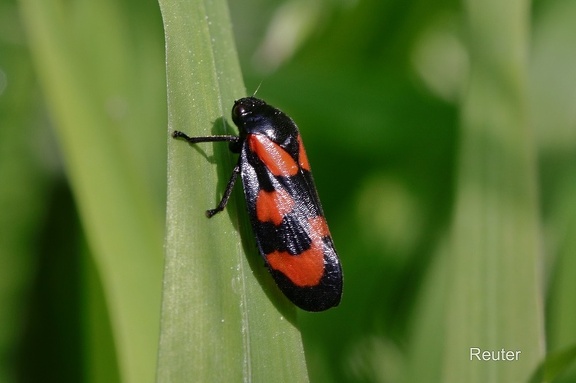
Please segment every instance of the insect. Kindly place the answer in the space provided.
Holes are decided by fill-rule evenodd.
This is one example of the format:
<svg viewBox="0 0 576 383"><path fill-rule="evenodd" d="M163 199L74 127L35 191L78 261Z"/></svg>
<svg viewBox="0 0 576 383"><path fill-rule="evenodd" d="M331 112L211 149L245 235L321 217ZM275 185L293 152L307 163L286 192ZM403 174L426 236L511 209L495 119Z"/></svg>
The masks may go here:
<svg viewBox="0 0 576 383"><path fill-rule="evenodd" d="M341 299L343 281L341 267L316 190L306 153L297 127L293 120L283 112L254 97L247 97L235 101L232 111L232 119L239 129L239 136L225 135L190 137L179 131L173 131L172 136L192 144L207 142L229 142L229 149L234 153L239 153L239 159L233 170L221 200L216 208L205 211L209 219L224 209L229 199L238 176L242 179L244 193L252 226L260 253L280 290L296 305L307 311L322 311L338 305Z"/></svg>

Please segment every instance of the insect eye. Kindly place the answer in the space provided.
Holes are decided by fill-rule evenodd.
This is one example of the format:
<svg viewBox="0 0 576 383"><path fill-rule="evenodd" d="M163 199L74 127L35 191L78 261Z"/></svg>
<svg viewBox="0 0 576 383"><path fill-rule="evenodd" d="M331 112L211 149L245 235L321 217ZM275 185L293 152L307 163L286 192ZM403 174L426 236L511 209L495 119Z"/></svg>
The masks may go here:
<svg viewBox="0 0 576 383"><path fill-rule="evenodd" d="M244 105L240 104L237 105L233 107L233 116L237 118L239 117L243 117L247 115L249 113L247 109Z"/></svg>

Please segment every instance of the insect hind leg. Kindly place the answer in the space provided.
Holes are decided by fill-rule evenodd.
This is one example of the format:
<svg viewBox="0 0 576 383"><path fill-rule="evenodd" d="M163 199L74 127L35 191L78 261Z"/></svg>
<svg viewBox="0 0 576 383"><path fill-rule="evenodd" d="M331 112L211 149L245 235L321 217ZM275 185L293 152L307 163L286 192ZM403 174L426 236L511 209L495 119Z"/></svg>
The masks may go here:
<svg viewBox="0 0 576 383"><path fill-rule="evenodd" d="M240 172L240 162L238 162L234 168L231 176L227 184L222 198L216 208L207 210L205 215L209 218L213 217L216 214L224 210L227 204L232 192L234 186Z"/></svg>

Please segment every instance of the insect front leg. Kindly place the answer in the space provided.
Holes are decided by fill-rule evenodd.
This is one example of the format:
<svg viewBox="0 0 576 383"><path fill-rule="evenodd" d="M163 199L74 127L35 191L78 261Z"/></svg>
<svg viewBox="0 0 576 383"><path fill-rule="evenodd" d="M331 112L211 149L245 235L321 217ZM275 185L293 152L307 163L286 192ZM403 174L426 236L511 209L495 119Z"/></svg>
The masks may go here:
<svg viewBox="0 0 576 383"><path fill-rule="evenodd" d="M232 174L227 184L222 198L216 208L212 209L206 211L206 216L209 218L222 211L226 206L231 195L234 186L240 172L240 162L239 160L234 168Z"/></svg>
<svg viewBox="0 0 576 383"><path fill-rule="evenodd" d="M227 142L236 143L240 140L238 136L228 135L205 136L197 137L191 137L180 131L172 131L172 137L177 139L181 139L186 141L191 144L194 144L204 142L219 142L223 141Z"/></svg>
<svg viewBox="0 0 576 383"><path fill-rule="evenodd" d="M176 139L181 139L191 144L195 144L205 142L230 142L230 149L234 152L239 152L238 145L240 141L240 137L236 136L228 135L204 136L198 137L191 137L183 132L177 130L172 132L172 137ZM210 218L224 209L227 204L240 171L240 162L239 160L233 170L232 176L228 182L222 198L217 207L206 211L206 216Z"/></svg>

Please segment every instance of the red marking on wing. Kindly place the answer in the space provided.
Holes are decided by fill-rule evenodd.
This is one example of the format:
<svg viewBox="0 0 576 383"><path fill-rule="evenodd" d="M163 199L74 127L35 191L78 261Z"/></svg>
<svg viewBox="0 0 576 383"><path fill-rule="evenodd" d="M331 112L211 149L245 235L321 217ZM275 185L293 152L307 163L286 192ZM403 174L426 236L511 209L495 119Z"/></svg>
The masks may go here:
<svg viewBox="0 0 576 383"><path fill-rule="evenodd" d="M289 194L289 193L282 189L278 190L269 192L262 190L259 191L256 201L256 215L258 220L262 222L271 221L274 225L278 226L282 223L283 217L293 209L295 202Z"/></svg>
<svg viewBox="0 0 576 383"><path fill-rule="evenodd" d="M324 274L324 251L322 238L329 235L327 224L323 217L316 217L309 219L310 229L310 236L312 240L311 248L297 255L292 255L287 252L275 251L266 256L267 261L272 268L281 272L287 277L298 287L317 286Z"/></svg>
<svg viewBox="0 0 576 383"><path fill-rule="evenodd" d="M255 153L270 171L274 176L283 176L287 177L296 175L298 171L298 166L290 154L281 147L262 134L250 134L248 137L249 147L251 151Z"/></svg>
<svg viewBox="0 0 576 383"><path fill-rule="evenodd" d="M299 151L299 163L302 169L304 169L308 171L310 171L310 165L303 144L302 140L300 135L298 135Z"/></svg>
<svg viewBox="0 0 576 383"><path fill-rule="evenodd" d="M310 230L310 236L313 238L320 238L325 237L330 235L330 233L325 218L320 216L309 218Z"/></svg>

